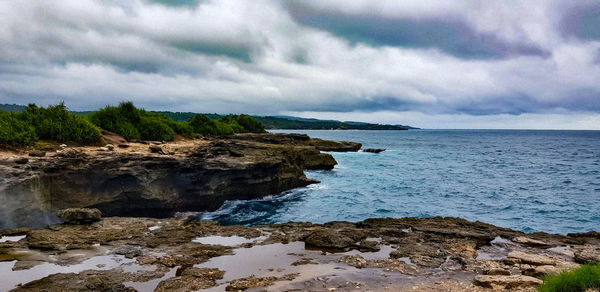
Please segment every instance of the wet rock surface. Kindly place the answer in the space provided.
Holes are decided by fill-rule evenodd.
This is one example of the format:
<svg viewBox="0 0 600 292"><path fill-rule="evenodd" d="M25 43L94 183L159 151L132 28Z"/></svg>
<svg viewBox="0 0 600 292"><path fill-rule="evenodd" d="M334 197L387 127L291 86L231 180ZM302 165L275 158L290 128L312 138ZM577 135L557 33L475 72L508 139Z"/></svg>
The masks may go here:
<svg viewBox="0 0 600 292"><path fill-rule="evenodd" d="M15 238L0 243L0 272L6 280L0 286L0 290L33 291L58 291L66 288L81 291L190 291L210 288L214 291L236 290L281 291L307 290L318 291L489 291L495 289L506 289L516 291L535 291L543 276L578 267L576 255L594 255L600 244L600 239L593 236L565 236L537 233L535 239L548 243L549 247L532 246L528 241L515 242L508 239L530 236L523 233L482 223L453 218L431 218L369 219L358 223L334 222L324 224L292 223L249 227L243 226L222 226L214 222L185 219L165 219L110 217L86 225L62 224L41 228L26 228L0 231L3 238ZM374 248L360 250L362 245ZM11 273L20 273L18 278ZM210 240L211 244L200 243Z"/></svg>
<svg viewBox="0 0 600 292"><path fill-rule="evenodd" d="M0 163L0 180L3 184L0 193L0 228L12 228L20 226L42 226L59 222L55 212L67 208L97 208L106 216L135 216L165 218L177 212L215 211L227 200L240 200L255 199L315 183L304 175L304 170L331 170L337 163L331 155L319 151L354 151L361 147L358 143L315 140L303 135L266 133L234 136L222 139L204 140L189 140L157 144L128 143L128 148L105 146L101 152L95 147L61 147L43 156L39 155L29 156L27 152L0 152L1 159L14 163Z"/></svg>

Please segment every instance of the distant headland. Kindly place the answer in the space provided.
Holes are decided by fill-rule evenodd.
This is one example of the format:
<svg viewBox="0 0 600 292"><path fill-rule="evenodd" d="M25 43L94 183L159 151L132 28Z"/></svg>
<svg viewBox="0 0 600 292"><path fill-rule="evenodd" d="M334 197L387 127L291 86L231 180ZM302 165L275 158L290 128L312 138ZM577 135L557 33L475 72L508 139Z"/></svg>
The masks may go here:
<svg viewBox="0 0 600 292"><path fill-rule="evenodd" d="M271 130L274 129L282 129L286 130L290 129L299 130L400 130L419 129L419 128L406 125L379 124L351 121L325 120L278 115L279 116L260 116L254 115L253 117L259 122L263 124L265 129ZM188 121L198 113L190 112L154 111L174 120L179 122ZM10 112L19 112L25 110L26 106L13 104L0 104L0 110ZM213 113L212 114L204 113L205 116L213 120L219 120L226 116L224 115ZM93 111L74 111L72 112L81 115L89 115Z"/></svg>

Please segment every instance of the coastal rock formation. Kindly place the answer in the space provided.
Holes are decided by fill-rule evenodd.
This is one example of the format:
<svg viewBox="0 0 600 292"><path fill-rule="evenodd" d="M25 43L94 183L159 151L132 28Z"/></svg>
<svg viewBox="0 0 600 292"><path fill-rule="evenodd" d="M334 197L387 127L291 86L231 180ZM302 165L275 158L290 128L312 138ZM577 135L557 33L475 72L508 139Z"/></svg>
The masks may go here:
<svg viewBox="0 0 600 292"><path fill-rule="evenodd" d="M387 149L371 148L367 148L362 150L363 152L374 153L380 153L386 150Z"/></svg>
<svg viewBox="0 0 600 292"><path fill-rule="evenodd" d="M138 143L130 143L128 148L114 148L110 151L98 151L93 147L65 148L41 157L28 157L24 154L3 154L4 157L14 157L0 161L0 228L20 226L38 226L58 222L55 211L65 208L97 208L106 216L135 216L168 217L179 211L212 211L217 209L227 200L239 200L254 199L317 182L305 177L303 169L332 169L336 163L331 155L320 152L317 146L309 146L313 140L303 135L267 134L237 135L226 139L183 141L150 146ZM338 142L327 142L329 146L341 151L349 148L350 143ZM23 166L19 165L21 159L28 159ZM326 143L320 140L316 144Z"/></svg>
<svg viewBox="0 0 600 292"><path fill-rule="evenodd" d="M4 241L0 241L0 269L5 272L0 290L29 291L58 291L65 288L81 291L187 291L214 287L217 291L230 290L235 291L260 287L269 291L490 291L497 289L516 291L536 291L544 275L579 267L570 251L591 250L600 246L600 238L580 234L571 236L536 233L535 239L547 243L549 247L531 247L526 240L513 241L508 239L520 237L530 238L528 234L479 222L471 222L456 218L428 218L370 219L360 222L332 222L323 224L291 223L257 226L222 226L216 223L191 219L167 219L108 217L87 225L60 224L42 228L26 228L0 231ZM380 251L361 252L360 242L378 242ZM34 268L41 264L55 264L51 270ZM321 238L329 234L337 238L330 242ZM345 246L347 250L331 250L332 245L339 247ZM319 242L317 250L308 242ZM210 244L203 244L202 240L210 240Z"/></svg>
<svg viewBox="0 0 600 292"><path fill-rule="evenodd" d="M57 216L61 219L66 223L76 224L89 223L101 220L101 215L102 215L101 211L95 208L89 209L91 208L69 208L63 209L58 211Z"/></svg>
<svg viewBox="0 0 600 292"><path fill-rule="evenodd" d="M508 289L513 290L517 288L537 287L543 283L543 281L539 279L533 277L520 275L479 275L474 280L475 284L495 290L503 290Z"/></svg>

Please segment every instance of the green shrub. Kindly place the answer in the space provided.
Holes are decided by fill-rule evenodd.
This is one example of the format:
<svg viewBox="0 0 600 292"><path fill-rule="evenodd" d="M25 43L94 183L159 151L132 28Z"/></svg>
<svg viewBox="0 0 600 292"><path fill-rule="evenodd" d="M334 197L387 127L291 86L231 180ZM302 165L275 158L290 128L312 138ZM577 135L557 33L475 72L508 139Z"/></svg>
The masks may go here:
<svg viewBox="0 0 600 292"><path fill-rule="evenodd" d="M3 111L0 111L0 145L30 145L34 143L38 140L37 136L35 132L35 128L18 118L18 114L11 113Z"/></svg>
<svg viewBox="0 0 600 292"><path fill-rule="evenodd" d="M182 122L177 122L157 113L149 112L142 109L138 109L130 102L123 102L116 106L108 106L98 111L92 113L88 117L91 122L104 129L118 134L130 141L140 139L145 140L166 141L170 141L174 139L176 133L186 137L191 137L193 132L191 127L187 124Z"/></svg>
<svg viewBox="0 0 600 292"><path fill-rule="evenodd" d="M138 128L141 136L144 140L163 141L170 141L174 139L175 133L173 129L166 123L158 119L150 117L143 117L140 121Z"/></svg>
<svg viewBox="0 0 600 292"><path fill-rule="evenodd" d="M256 133L264 133L265 131L264 126L253 117L245 114L237 115L229 114L231 115L224 116L220 121L228 124L231 126L235 133L243 133L247 132Z"/></svg>
<svg viewBox="0 0 600 292"><path fill-rule="evenodd" d="M201 134L206 136L225 135L230 135L234 133L234 131L231 126L227 124L220 121L208 119L205 115L201 114L197 114L188 122L191 127L195 133Z"/></svg>
<svg viewBox="0 0 600 292"><path fill-rule="evenodd" d="M595 265L584 265L577 269L563 272L558 275L551 275L544 277L544 284L539 287L538 291L543 292L582 292L591 288L600 289L600 264Z"/></svg>
<svg viewBox="0 0 600 292"><path fill-rule="evenodd" d="M38 138L44 140L49 140L61 142L95 143L101 140L101 133L99 129L83 117L70 113L67 109L63 102L54 106L49 106L45 108L31 104L22 112L16 115L27 124L33 127Z"/></svg>
<svg viewBox="0 0 600 292"><path fill-rule="evenodd" d="M261 133L265 132L264 126L253 117L245 114L240 114L237 119L237 123L244 128L249 132L254 133Z"/></svg>

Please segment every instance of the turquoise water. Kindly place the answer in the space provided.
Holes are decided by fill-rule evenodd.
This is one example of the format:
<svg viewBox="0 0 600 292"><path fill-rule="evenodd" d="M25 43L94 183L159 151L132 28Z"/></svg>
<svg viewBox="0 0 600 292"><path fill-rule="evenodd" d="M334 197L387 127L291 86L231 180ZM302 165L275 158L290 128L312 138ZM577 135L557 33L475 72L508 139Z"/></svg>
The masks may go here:
<svg viewBox="0 0 600 292"><path fill-rule="evenodd" d="M592 230L600 231L600 131L539 131L517 130L413 130L409 131L276 131L302 133L319 138L360 142L367 148L387 148L385 152L379 154L365 153L332 153L339 164L333 171L309 171L306 175L322 182L261 200L227 202L219 211L202 214L203 219L217 220L224 224L262 224L295 221L307 221L319 223L336 220L357 221L372 217L407 217L455 216L528 232L541 231L555 233L584 232Z"/></svg>

